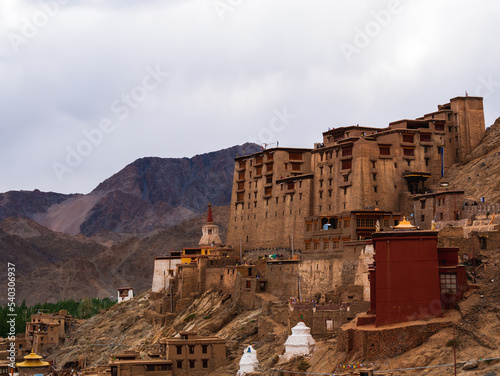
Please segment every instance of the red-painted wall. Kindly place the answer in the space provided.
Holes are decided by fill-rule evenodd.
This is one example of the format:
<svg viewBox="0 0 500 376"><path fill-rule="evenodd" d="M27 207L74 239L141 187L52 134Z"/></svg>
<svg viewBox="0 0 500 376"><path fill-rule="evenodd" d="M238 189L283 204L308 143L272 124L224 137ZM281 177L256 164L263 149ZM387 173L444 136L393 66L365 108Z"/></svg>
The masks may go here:
<svg viewBox="0 0 500 376"><path fill-rule="evenodd" d="M439 272L437 245L437 232L433 231L395 231L373 233L373 239L375 250L376 269L375 273L376 291L375 297L376 321L377 326L438 316L442 313L441 304Z"/></svg>

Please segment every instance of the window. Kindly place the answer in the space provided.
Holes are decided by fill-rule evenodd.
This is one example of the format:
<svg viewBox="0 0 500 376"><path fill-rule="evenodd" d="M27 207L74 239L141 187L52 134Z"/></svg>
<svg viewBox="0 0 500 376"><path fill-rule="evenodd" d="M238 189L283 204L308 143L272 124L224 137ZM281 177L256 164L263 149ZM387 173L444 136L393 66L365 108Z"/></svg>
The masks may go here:
<svg viewBox="0 0 500 376"><path fill-rule="evenodd" d="M390 146L379 146L379 154L382 155L388 155L386 156L390 155Z"/></svg>
<svg viewBox="0 0 500 376"><path fill-rule="evenodd" d="M323 249L326 250L329 248L329 243L328 241L324 241L323 244Z"/></svg>
<svg viewBox="0 0 500 376"><path fill-rule="evenodd" d="M177 360L177 369L182 369L183 367L183 361L181 360Z"/></svg>
<svg viewBox="0 0 500 376"><path fill-rule="evenodd" d="M387 228L389 227L389 220L388 219L384 219L384 227Z"/></svg>
<svg viewBox="0 0 500 376"><path fill-rule="evenodd" d="M374 188L374 192L377 193L377 186L372 187Z"/></svg>
<svg viewBox="0 0 500 376"><path fill-rule="evenodd" d="M305 245L305 250L310 250L311 248L311 244L310 242L306 242Z"/></svg>
<svg viewBox="0 0 500 376"><path fill-rule="evenodd" d="M352 146L348 146L350 147L346 147L342 148L342 155L343 157L347 156L351 156L352 154Z"/></svg>
<svg viewBox="0 0 500 376"><path fill-rule="evenodd" d="M189 360L189 367L190 369L194 369L195 367L195 360Z"/></svg>
<svg viewBox="0 0 500 376"><path fill-rule="evenodd" d="M289 155L289 159L292 160L302 160L302 153L300 152L290 152Z"/></svg>
<svg viewBox="0 0 500 376"><path fill-rule="evenodd" d="M249 290L251 289L251 280L247 280L246 283L246 289Z"/></svg>
<svg viewBox="0 0 500 376"><path fill-rule="evenodd" d="M314 245L314 250L318 250L319 249L319 245L320 243L319 242L315 242Z"/></svg>
<svg viewBox="0 0 500 376"><path fill-rule="evenodd" d="M262 175L262 166L258 166L257 168L256 166L256 176Z"/></svg>
<svg viewBox="0 0 500 376"><path fill-rule="evenodd" d="M413 141L414 139L413 134L403 134L403 142L409 143L413 143L415 141Z"/></svg>
<svg viewBox="0 0 500 376"><path fill-rule="evenodd" d="M349 175L344 175L343 177L343 181L346 182L348 182L348 179Z"/></svg>
<svg viewBox="0 0 500 376"><path fill-rule="evenodd" d="M426 201L425 200L421 200L423 201L420 201L421 205L421 209L425 209L426 205Z"/></svg>
<svg viewBox="0 0 500 376"><path fill-rule="evenodd" d="M377 174L375 173L373 174L372 175L373 181L376 181L378 179L376 178Z"/></svg>
<svg viewBox="0 0 500 376"><path fill-rule="evenodd" d="M146 372L156 371L155 370L155 366L153 365L147 365L145 366L146 370L145 368Z"/></svg>
<svg viewBox="0 0 500 376"><path fill-rule="evenodd" d="M349 160L342 160L341 162L341 166L342 170L351 169L352 167L352 159L347 159Z"/></svg>
<svg viewBox="0 0 500 376"><path fill-rule="evenodd" d="M306 226L306 230L307 232L312 231L312 223L307 223Z"/></svg>
<svg viewBox="0 0 500 376"><path fill-rule="evenodd" d="M244 188L244 182L238 182L237 185L237 190L243 190Z"/></svg>
<svg viewBox="0 0 500 376"><path fill-rule="evenodd" d="M208 345L202 345L202 352L203 354L207 354L208 352ZM234 274L234 269L233 272Z"/></svg>
<svg viewBox="0 0 500 376"><path fill-rule="evenodd" d="M405 156L409 156L413 157L414 155L414 148L403 148L404 157Z"/></svg>
<svg viewBox="0 0 500 376"><path fill-rule="evenodd" d="M431 134L425 133L421 133L420 136L420 141L423 142L431 142Z"/></svg>
<svg viewBox="0 0 500 376"><path fill-rule="evenodd" d="M374 228L374 219L372 218L357 218L356 223L358 228Z"/></svg>
<svg viewBox="0 0 500 376"><path fill-rule="evenodd" d="M457 293L456 274L441 273L440 276L441 294L455 294Z"/></svg>
<svg viewBox="0 0 500 376"><path fill-rule="evenodd" d="M202 362L202 367L204 368L208 368L208 359L203 359Z"/></svg>
<svg viewBox="0 0 500 376"><path fill-rule="evenodd" d="M190 345L189 348L189 354L194 354L195 352L195 347L194 345Z"/></svg>
<svg viewBox="0 0 500 376"><path fill-rule="evenodd" d="M425 222L425 215L421 215L421 219L420 217L422 223Z"/></svg>
<svg viewBox="0 0 500 376"><path fill-rule="evenodd" d="M299 163L294 163L290 164L292 165L292 171L296 172L300 172L301 170L301 164Z"/></svg>
<svg viewBox="0 0 500 376"><path fill-rule="evenodd" d="M272 187L266 187L265 190L265 195L267 196L272 195Z"/></svg>
<svg viewBox="0 0 500 376"><path fill-rule="evenodd" d="M350 226L350 219L345 219L344 222L344 228L349 228Z"/></svg>
<svg viewBox="0 0 500 376"><path fill-rule="evenodd" d="M176 345L177 351L177 355L181 355L182 353L182 346L178 345L177 347Z"/></svg>
<svg viewBox="0 0 500 376"><path fill-rule="evenodd" d="M263 162L263 155L260 155L256 157L255 165L256 163L256 165L264 163Z"/></svg>
<svg viewBox="0 0 500 376"><path fill-rule="evenodd" d="M326 330L329 331L333 331L334 329L333 319L329 318L327 318L326 321Z"/></svg>

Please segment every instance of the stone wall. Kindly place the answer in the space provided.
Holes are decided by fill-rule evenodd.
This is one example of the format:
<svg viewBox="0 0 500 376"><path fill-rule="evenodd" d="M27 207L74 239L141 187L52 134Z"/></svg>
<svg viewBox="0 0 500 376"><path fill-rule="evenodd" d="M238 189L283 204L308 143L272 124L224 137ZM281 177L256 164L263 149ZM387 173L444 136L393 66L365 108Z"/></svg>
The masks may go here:
<svg viewBox="0 0 500 376"><path fill-rule="evenodd" d="M422 344L430 337L442 329L451 326L452 322L442 321L442 322L410 324L387 329L383 328L376 328L366 329L366 327L356 327L354 321L340 328L338 332L337 350L348 353L352 352L367 360L374 360L378 358L393 357L400 355Z"/></svg>

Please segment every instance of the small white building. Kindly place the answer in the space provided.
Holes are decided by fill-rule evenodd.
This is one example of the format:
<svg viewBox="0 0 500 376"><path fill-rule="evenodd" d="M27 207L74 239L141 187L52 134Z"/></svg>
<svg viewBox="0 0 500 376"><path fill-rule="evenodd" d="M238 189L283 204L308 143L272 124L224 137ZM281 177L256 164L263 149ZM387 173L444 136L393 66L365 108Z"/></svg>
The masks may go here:
<svg viewBox="0 0 500 376"><path fill-rule="evenodd" d="M124 287L122 288L118 288L118 303L120 303L126 301L127 301L133 298L133 288L131 287Z"/></svg>
<svg viewBox="0 0 500 376"><path fill-rule="evenodd" d="M242 376L246 374L254 372L257 370L259 363L257 358L257 354L255 349L251 345L246 348L245 349L242 357L239 363L239 369L236 376Z"/></svg>
<svg viewBox="0 0 500 376"><path fill-rule="evenodd" d="M315 348L315 342L310 332L310 328L305 325L304 322L299 322L292 330L292 334L288 338L285 343L285 353L283 356L287 361L296 356L305 356L311 354Z"/></svg>

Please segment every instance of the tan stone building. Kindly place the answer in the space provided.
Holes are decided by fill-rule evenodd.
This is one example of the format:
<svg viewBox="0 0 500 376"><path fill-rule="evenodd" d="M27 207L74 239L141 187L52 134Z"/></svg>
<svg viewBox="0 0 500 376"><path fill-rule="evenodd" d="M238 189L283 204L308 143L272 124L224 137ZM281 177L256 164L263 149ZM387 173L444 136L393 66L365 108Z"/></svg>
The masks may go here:
<svg viewBox="0 0 500 376"><path fill-rule="evenodd" d="M225 364L226 358L226 354L225 339L218 337L200 337L195 331L180 332L178 338L164 339L160 340L162 347L162 352L166 359L171 360L174 371L173 375L188 375L193 376L206 374Z"/></svg>
<svg viewBox="0 0 500 376"><path fill-rule="evenodd" d="M386 128L351 126L331 129L323 133L323 140L312 149L280 148L265 149L260 152L236 158L227 244L237 247L241 243L244 250L281 248L297 248L305 250L308 242L313 248L319 237L311 233L311 225L329 223L332 229L344 228L339 239L328 238L328 249L334 250L335 242L361 239L375 230L376 219L383 228L396 225L401 215L410 215L414 212L413 195L428 193L453 163L463 161L466 155L479 143L485 131L482 97L454 97L449 103L438 106L438 110L413 120L404 119L390 123ZM378 208L381 213L374 213Z"/></svg>
<svg viewBox="0 0 500 376"><path fill-rule="evenodd" d="M44 355L48 353L51 349L65 342L66 327L72 318L68 315L66 310L61 310L57 313L52 314L48 313L39 313L31 315L31 322L27 322L25 335L27 348L36 353Z"/></svg>

